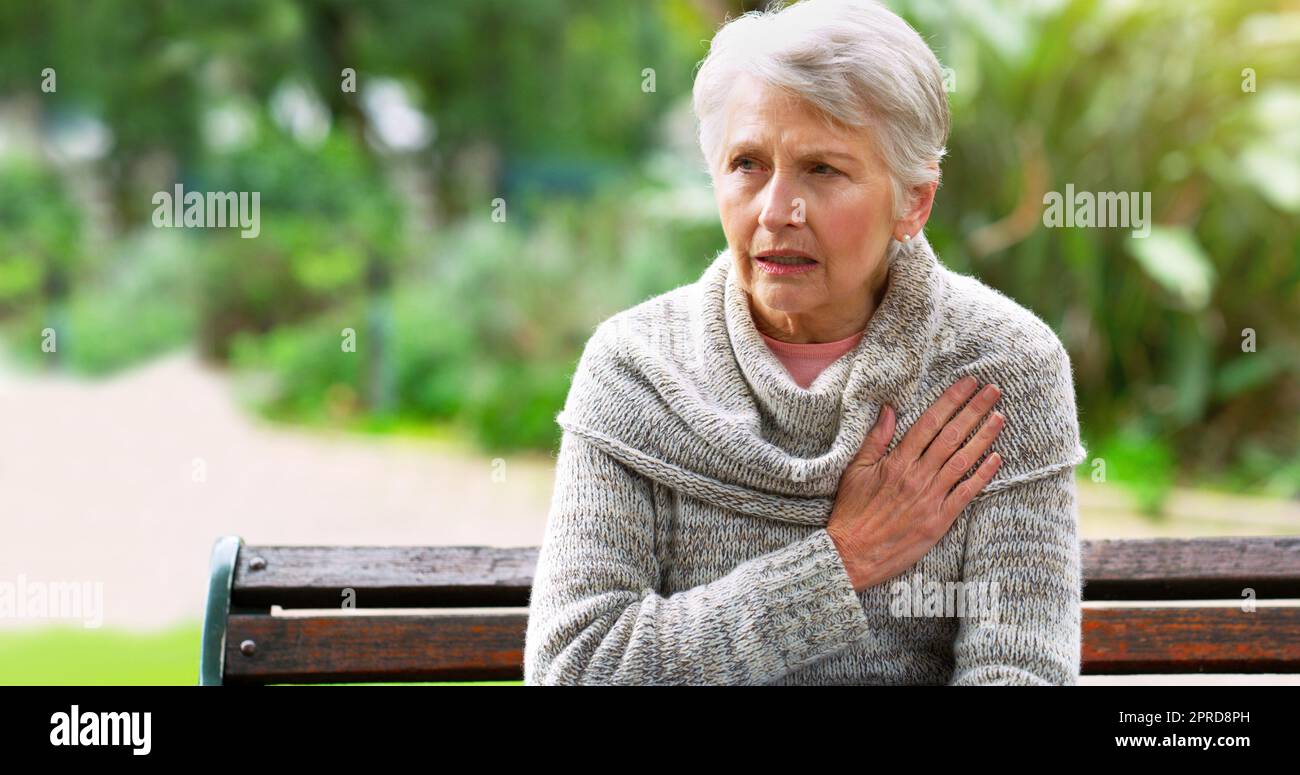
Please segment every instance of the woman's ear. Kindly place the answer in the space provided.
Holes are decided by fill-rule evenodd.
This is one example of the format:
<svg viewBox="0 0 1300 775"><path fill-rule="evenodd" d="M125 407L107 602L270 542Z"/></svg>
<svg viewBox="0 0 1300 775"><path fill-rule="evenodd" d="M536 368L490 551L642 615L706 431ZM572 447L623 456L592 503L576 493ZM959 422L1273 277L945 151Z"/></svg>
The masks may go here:
<svg viewBox="0 0 1300 775"><path fill-rule="evenodd" d="M900 240L905 236L914 236L922 230L928 221L938 186L938 179L916 187L911 190L912 205L908 212L895 223L895 238ZM931 169L937 170L937 164L931 163Z"/></svg>

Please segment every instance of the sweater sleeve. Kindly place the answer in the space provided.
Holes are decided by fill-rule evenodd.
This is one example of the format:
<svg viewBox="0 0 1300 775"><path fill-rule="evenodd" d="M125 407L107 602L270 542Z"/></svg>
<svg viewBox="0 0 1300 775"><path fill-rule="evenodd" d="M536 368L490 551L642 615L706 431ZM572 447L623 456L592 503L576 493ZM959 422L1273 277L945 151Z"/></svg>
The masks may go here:
<svg viewBox="0 0 1300 775"><path fill-rule="evenodd" d="M666 596L659 594L660 570L655 549L655 506L651 483L585 440L566 432L561 440L553 498L530 597L524 660L525 684L755 684L769 682L854 642L869 630L866 614L829 533L821 527L781 549L747 560L714 581Z"/></svg>
<svg viewBox="0 0 1300 775"><path fill-rule="evenodd" d="M1066 468L971 502L964 518L968 521L962 579L967 590L975 589L991 603L989 615L962 617L954 647L955 666L950 685L1010 684L1017 685L1076 685L1080 673L1082 584L1076 485L1073 470Z"/></svg>

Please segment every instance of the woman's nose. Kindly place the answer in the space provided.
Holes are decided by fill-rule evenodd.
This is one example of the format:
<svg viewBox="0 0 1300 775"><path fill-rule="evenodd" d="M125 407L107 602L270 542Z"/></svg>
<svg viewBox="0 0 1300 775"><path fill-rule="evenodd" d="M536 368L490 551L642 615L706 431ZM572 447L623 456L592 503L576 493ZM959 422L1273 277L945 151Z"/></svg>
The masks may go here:
<svg viewBox="0 0 1300 775"><path fill-rule="evenodd" d="M791 177L778 173L772 177L767 188L762 211L759 220L761 225L770 231L777 231L786 226L798 226L803 224L806 219L806 205Z"/></svg>

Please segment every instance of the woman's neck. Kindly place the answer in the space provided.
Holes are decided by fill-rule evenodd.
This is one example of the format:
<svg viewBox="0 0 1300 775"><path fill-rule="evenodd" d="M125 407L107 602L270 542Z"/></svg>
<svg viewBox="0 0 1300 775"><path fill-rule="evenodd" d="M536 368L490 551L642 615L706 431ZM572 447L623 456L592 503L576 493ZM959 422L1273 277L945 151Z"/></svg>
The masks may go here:
<svg viewBox="0 0 1300 775"><path fill-rule="evenodd" d="M887 286L887 281L878 285L876 291L868 295L865 306L854 306L845 314L823 314L819 312L792 314L777 310L767 310L751 295L749 299L749 307L756 327L759 332L776 340L793 344L816 344L842 341L864 331L876 309L883 299Z"/></svg>

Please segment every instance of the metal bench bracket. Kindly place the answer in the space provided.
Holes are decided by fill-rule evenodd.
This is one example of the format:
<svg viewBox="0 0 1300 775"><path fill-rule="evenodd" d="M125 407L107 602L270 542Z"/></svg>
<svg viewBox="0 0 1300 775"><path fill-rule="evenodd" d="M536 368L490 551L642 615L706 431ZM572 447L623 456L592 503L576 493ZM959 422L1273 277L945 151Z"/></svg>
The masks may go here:
<svg viewBox="0 0 1300 775"><path fill-rule="evenodd" d="M219 685L223 684L227 620L230 608L232 586L239 553L244 543L239 536L223 536L216 541L211 555L209 584L202 635L199 685Z"/></svg>

